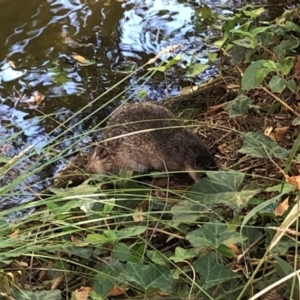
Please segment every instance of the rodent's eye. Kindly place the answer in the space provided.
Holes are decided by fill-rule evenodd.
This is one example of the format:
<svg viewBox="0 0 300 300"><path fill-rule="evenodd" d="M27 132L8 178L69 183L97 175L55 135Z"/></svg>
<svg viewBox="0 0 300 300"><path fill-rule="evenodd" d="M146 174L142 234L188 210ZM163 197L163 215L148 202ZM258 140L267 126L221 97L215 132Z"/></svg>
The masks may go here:
<svg viewBox="0 0 300 300"><path fill-rule="evenodd" d="M108 151L106 150L107 149L101 146L97 146L96 150L95 148L96 154L96 156L101 159L105 158L108 154Z"/></svg>

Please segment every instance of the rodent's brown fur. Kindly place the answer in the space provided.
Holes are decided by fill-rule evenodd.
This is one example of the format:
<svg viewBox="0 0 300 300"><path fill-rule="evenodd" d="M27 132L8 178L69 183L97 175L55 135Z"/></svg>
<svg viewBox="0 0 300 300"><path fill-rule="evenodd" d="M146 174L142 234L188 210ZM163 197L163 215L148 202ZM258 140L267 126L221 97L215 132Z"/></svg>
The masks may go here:
<svg viewBox="0 0 300 300"><path fill-rule="evenodd" d="M196 181L200 179L200 174L193 171L208 169L216 169L217 167L213 156L199 136L182 126L182 125L169 110L161 106L149 102L143 103L126 104L116 110L110 118L102 134L102 142L93 152L86 168L86 173L113 174L117 174L121 169L145 173L151 171L186 171Z"/></svg>

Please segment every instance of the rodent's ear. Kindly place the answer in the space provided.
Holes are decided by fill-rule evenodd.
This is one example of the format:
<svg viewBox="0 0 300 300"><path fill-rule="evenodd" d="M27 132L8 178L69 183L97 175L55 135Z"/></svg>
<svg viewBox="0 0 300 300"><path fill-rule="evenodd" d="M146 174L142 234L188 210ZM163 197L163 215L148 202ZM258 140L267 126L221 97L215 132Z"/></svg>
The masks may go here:
<svg viewBox="0 0 300 300"><path fill-rule="evenodd" d="M98 145L95 150L97 158L104 159L108 154L108 153L107 149L102 146Z"/></svg>

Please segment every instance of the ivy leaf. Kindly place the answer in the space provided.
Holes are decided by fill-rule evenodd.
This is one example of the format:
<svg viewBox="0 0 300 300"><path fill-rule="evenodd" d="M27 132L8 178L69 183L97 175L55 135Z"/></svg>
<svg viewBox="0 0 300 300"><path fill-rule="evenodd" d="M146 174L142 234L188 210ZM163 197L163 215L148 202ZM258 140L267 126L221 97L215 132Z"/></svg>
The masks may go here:
<svg viewBox="0 0 300 300"><path fill-rule="evenodd" d="M31 299L32 300L41 300L39 299L48 300L61 300L62 298L61 291L57 289L51 290L33 291L25 290L21 290L19 287L14 293L14 299L23 300Z"/></svg>
<svg viewBox="0 0 300 300"><path fill-rule="evenodd" d="M215 172L207 174L207 177L202 179L193 186L191 190L186 196L186 200L178 203L172 207L171 211L173 215L173 220L179 223L188 223L193 222L214 205L222 204L227 206L236 211L238 211L245 207L252 198L255 195L261 190L248 187L242 188L242 183L244 178L244 174L237 172L228 171L226 172Z"/></svg>
<svg viewBox="0 0 300 300"><path fill-rule="evenodd" d="M242 115L252 106L253 102L253 100L247 96L243 94L241 95L240 95L233 100L228 102L223 105L224 108L229 111L229 116L230 118L234 118Z"/></svg>
<svg viewBox="0 0 300 300"><path fill-rule="evenodd" d="M241 81L243 90L249 90L258 87L269 73L272 70L270 70L262 65L268 61L264 60L259 60L252 63L251 63L245 71Z"/></svg>
<svg viewBox="0 0 300 300"><path fill-rule="evenodd" d="M273 76L269 83L269 86L270 88L273 93L281 93L284 89L286 85L284 84L286 83L285 80L278 75L274 75L276 76Z"/></svg>
<svg viewBox="0 0 300 300"><path fill-rule="evenodd" d="M175 254L168 259L175 261L173 262L182 262L182 261L190 259L196 256L197 254L194 248L192 249L185 249L180 247L176 247L175 252Z"/></svg>
<svg viewBox="0 0 300 300"><path fill-rule="evenodd" d="M296 83L294 79L291 79L287 81L287 85L289 89L291 89L292 92L296 92L297 88L297 87Z"/></svg>
<svg viewBox="0 0 300 300"><path fill-rule="evenodd" d="M203 225L202 227L191 232L185 238L190 242L193 247L209 247L215 250L217 250L220 245L233 244L241 244L246 237L241 237L240 233L239 233L234 230L229 230L226 224L222 223L218 220L214 220Z"/></svg>
<svg viewBox="0 0 300 300"><path fill-rule="evenodd" d="M212 287L217 286L224 282L241 277L236 273L232 271L228 268L219 263L219 259L215 253L207 253L207 254L197 259L194 264L194 267L197 273L201 274L202 281L204 281L204 285L201 287L205 290Z"/></svg>
<svg viewBox="0 0 300 300"><path fill-rule="evenodd" d="M149 289L157 288L164 292L171 293L173 289L172 285L173 281L169 268L165 266L151 264L145 265L138 263L131 262L127 262L126 269L121 274L126 280L137 283L145 292Z"/></svg>
<svg viewBox="0 0 300 300"><path fill-rule="evenodd" d="M271 156L272 157L284 158L288 156L288 151L285 149L281 147L274 141L270 138L266 136L259 133L254 132L250 132L246 134L245 133L243 140L243 146L238 152L249 155L250 156L256 158L267 158Z"/></svg>
<svg viewBox="0 0 300 300"><path fill-rule="evenodd" d="M122 242L118 243L114 246L113 253L120 261L124 261L123 262L128 260L130 256L130 250L128 246L124 243L120 243Z"/></svg>

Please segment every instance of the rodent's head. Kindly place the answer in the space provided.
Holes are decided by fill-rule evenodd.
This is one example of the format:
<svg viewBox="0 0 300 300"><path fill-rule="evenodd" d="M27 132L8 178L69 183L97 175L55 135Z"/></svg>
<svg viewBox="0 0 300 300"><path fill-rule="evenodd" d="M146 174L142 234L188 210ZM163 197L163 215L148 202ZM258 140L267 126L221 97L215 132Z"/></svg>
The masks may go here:
<svg viewBox="0 0 300 300"><path fill-rule="evenodd" d="M201 177L202 176L201 172L198 173L193 171L204 170L218 170L218 166L217 165L214 157L212 153L197 135L196 139L195 136L190 142L190 154L186 163L186 169L189 173L192 178L196 181L198 181Z"/></svg>
<svg viewBox="0 0 300 300"><path fill-rule="evenodd" d="M86 172L90 174L106 174L107 172L103 162L105 158L109 157L108 156L108 152L105 147L100 146L96 146L96 147L89 160L87 165L85 169Z"/></svg>

